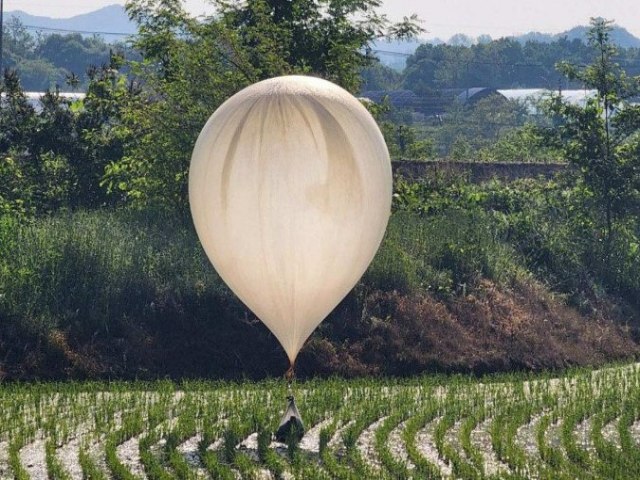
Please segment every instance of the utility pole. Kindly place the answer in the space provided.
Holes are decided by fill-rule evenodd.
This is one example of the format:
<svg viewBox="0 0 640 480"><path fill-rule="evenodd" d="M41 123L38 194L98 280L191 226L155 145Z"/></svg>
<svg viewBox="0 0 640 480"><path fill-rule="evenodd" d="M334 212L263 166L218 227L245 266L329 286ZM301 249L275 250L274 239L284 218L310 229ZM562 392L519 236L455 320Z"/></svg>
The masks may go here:
<svg viewBox="0 0 640 480"><path fill-rule="evenodd" d="M4 68L3 59L3 42L4 30L3 7L3 0L0 0L0 81L2 77L3 79L3 66Z"/></svg>

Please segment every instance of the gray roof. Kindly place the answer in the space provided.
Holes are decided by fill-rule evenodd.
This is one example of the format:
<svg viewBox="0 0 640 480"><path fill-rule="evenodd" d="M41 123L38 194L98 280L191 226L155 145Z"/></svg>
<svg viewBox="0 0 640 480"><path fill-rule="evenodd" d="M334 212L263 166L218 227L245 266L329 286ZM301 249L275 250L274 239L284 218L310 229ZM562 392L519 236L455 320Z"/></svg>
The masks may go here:
<svg viewBox="0 0 640 480"><path fill-rule="evenodd" d="M407 90L386 91L380 90L378 91L371 91L363 92L360 97L368 99L376 103L382 103L386 97L388 98L391 105L397 108L407 108L414 107L419 102L419 98L413 91Z"/></svg>
<svg viewBox="0 0 640 480"><path fill-rule="evenodd" d="M496 89L485 87L475 87L473 88L466 89L461 93L457 95L457 101L465 105L473 105L478 101L489 96L494 95L501 95Z"/></svg>

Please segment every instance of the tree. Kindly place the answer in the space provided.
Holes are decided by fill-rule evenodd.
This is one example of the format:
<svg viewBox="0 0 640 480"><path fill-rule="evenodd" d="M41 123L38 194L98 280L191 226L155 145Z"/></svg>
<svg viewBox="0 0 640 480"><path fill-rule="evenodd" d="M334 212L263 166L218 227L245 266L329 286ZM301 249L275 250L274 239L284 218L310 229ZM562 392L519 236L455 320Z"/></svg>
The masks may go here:
<svg viewBox="0 0 640 480"><path fill-rule="evenodd" d="M24 94L16 71L6 70L2 84L3 104L0 110L0 196L0 213L31 214L55 210L69 205L69 198L73 181L73 173L66 156L59 153L63 148L56 140L61 139L73 143L73 136L68 124L53 113L60 105L60 98L52 93L45 95L42 114L37 113ZM55 137L49 135L55 132L59 133Z"/></svg>
<svg viewBox="0 0 640 480"><path fill-rule="evenodd" d="M402 79L402 75L398 72L386 66L379 62L375 62L375 63L362 69L361 74L362 81L361 92L380 90L393 90L397 89Z"/></svg>
<svg viewBox="0 0 640 480"><path fill-rule="evenodd" d="M429 44L423 44L418 47L415 53L407 59L406 67L404 73L405 78L403 84L404 88L410 89L419 95L427 95L433 91L437 86L436 77L438 70L445 60L445 48L441 46L436 46Z"/></svg>
<svg viewBox="0 0 640 480"><path fill-rule="evenodd" d="M78 80L78 86L87 87L89 78L84 73L90 65L101 65L109 63L109 53L112 46L107 44L98 35L86 38L79 34L44 34L32 35L17 17L12 17L5 27L4 37L5 61L6 66L19 72L22 86L28 91L42 91L64 85L64 81L67 76L74 74Z"/></svg>
<svg viewBox="0 0 640 480"><path fill-rule="evenodd" d="M474 42L473 38L472 38L467 35L460 33L455 34L449 39L448 44L453 46L457 46L470 47Z"/></svg>
<svg viewBox="0 0 640 480"><path fill-rule="evenodd" d="M543 162L548 162L557 163L562 161L562 154L556 149L549 148L545 145L544 136L540 134L540 130L537 124L528 123L523 126L505 131L496 141L481 148L477 152L477 156L481 161L494 162L530 162L534 163Z"/></svg>
<svg viewBox="0 0 640 480"><path fill-rule="evenodd" d="M25 95L18 76L14 70L7 70L0 85L3 98L0 110L0 212L13 212L23 214L41 214L61 209L96 208L119 199L108 195L101 184L106 164L122 157L125 143L133 139L123 119L123 112L127 111L129 103L135 101L138 90L135 83L131 83L117 71L123 60L114 53L108 65L89 69L90 84L85 99L74 102L60 94L58 89L45 92L36 109Z"/></svg>
<svg viewBox="0 0 640 480"><path fill-rule="evenodd" d="M448 109L444 124L437 132L438 144L446 146L446 153L459 159L461 150L466 157L465 161L476 155L471 150L478 150L493 144L515 129L524 125L527 119L527 112L525 106L516 101L507 100L499 95L491 95L467 107L457 101ZM461 148L460 145L469 146L467 150ZM452 150L458 152L455 156Z"/></svg>
<svg viewBox="0 0 640 480"><path fill-rule="evenodd" d="M592 19L588 36L589 44L597 54L593 63L585 67L566 62L559 63L558 68L569 80L581 82L585 87L596 91L596 96L588 101L584 107L563 102L561 95L548 101L547 107L559 125L546 132L549 143L560 149L568 161L576 167L578 188L582 191L586 206L594 211L595 225L602 233L603 263L606 267L613 261L612 254L616 233L623 230L626 222L636 220L640 205L640 106L630 104L629 99L640 92L640 77L629 77L615 61L617 50L611 39L611 22L601 19Z"/></svg>
<svg viewBox="0 0 640 480"><path fill-rule="evenodd" d="M140 25L136 47L145 58L133 68L144 80L146 101L137 104L128 112L129 126L138 140L121 160L113 162L107 169L105 183L113 193L118 191L139 203L169 203L184 209L187 199L187 172L191 152L198 134L206 120L221 103L242 88L257 81L284 74L314 74L333 81L354 93L360 88L361 69L375 61L369 52L370 41L382 36L408 37L420 32L416 17L405 18L400 24L394 24L377 12L381 0L257 0L237 1L213 0L218 14L201 22L189 17L181 7L179 0L132 0L127 3L128 14Z"/></svg>
<svg viewBox="0 0 640 480"><path fill-rule="evenodd" d="M569 40L561 38L549 43L529 40L525 43L513 38L503 38L490 41L484 37L482 41L470 46L446 44L437 45L423 44L407 59L405 72L404 87L419 94L429 94L435 89L479 87L508 88L544 88L556 90L562 77L555 67L558 62L564 60L574 64L589 64L593 56L593 47L586 44L580 39ZM616 56L626 67L629 74L640 74L640 49L620 49ZM577 80L564 79L562 88L582 88L582 84Z"/></svg>
<svg viewBox="0 0 640 480"><path fill-rule="evenodd" d="M70 34L66 35L56 34L50 34L41 38L35 50L35 55L46 60L58 68L64 68L67 72L82 76L82 80L87 80L85 73L87 69L90 65L101 65L108 64L110 47L102 40L98 37L85 38L80 34Z"/></svg>

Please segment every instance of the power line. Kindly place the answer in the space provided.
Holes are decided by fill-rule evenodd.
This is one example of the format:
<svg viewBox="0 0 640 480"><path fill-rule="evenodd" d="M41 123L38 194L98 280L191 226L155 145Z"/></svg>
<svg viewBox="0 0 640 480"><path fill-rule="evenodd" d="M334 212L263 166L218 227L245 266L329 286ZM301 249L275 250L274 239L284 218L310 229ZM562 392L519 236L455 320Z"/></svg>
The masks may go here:
<svg viewBox="0 0 640 480"><path fill-rule="evenodd" d="M467 65L484 65L503 66L526 67L546 67L546 65L539 63L519 63L499 62L497 61L493 62L487 61L467 60L442 59L442 63L449 63ZM372 50L373 53L384 54L406 57L407 58L413 56L412 54L403 53L380 50Z"/></svg>
<svg viewBox="0 0 640 480"><path fill-rule="evenodd" d="M100 35L117 36L136 37L136 34L121 32L92 31L86 30L65 29L61 28L39 26L29 25L22 25L26 30L43 31L57 32L68 33L76 33L90 35Z"/></svg>
<svg viewBox="0 0 640 480"><path fill-rule="evenodd" d="M541 63L517 63L494 61L464 60L446 59L442 59L441 62L446 64L465 65L496 66L505 67L528 68L554 68L554 65L549 65ZM619 62L621 67L633 67L640 66L640 59L626 59L621 57L613 58L611 59L615 62ZM400 56L406 58L413 56L412 54L380 50L370 50L374 53L396 56ZM587 64L577 64L578 67L587 67Z"/></svg>
<svg viewBox="0 0 640 480"><path fill-rule="evenodd" d="M140 35L133 33L69 29L31 25L23 25L27 30L69 33L77 33L87 35L98 35L128 37L127 42L132 40ZM496 66L526 68L546 68L550 66L540 63L515 63L495 61L461 60L449 59L443 59L442 61L449 64L468 65ZM381 54L408 58L414 55L413 53L407 53L376 49L372 49L371 52ZM640 60L630 60L622 58L613 58L614 61L624 62L624 66L640 66ZM0 48L0 64L2 59L2 53ZM583 68L587 65L576 65ZM2 12L0 7L0 19ZM2 41L0 37L0 47ZM0 0L1 5L3 0Z"/></svg>
<svg viewBox="0 0 640 480"><path fill-rule="evenodd" d="M371 52L381 54L396 56L404 57L407 58L413 55L413 54L398 52L381 50L377 49L373 49L375 50L371 50Z"/></svg>

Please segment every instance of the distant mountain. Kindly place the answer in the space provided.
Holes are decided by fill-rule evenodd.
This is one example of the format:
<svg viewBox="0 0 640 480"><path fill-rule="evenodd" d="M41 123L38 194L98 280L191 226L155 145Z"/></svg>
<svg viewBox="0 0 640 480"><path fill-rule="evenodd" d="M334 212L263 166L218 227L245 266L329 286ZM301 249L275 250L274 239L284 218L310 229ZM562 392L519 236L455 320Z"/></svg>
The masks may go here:
<svg viewBox="0 0 640 480"><path fill-rule="evenodd" d="M524 44L528 41L533 41L549 43L559 39L565 37L569 40L579 39L586 43L589 26L576 26L569 30L559 34L554 35L537 32L530 32L523 35L512 37ZM614 26L611 35L613 42L620 47L625 48L640 48L640 38L636 37L623 27L618 26Z"/></svg>
<svg viewBox="0 0 640 480"><path fill-rule="evenodd" d="M58 29L63 30L69 30L87 32L101 32L106 41L118 40L130 34L136 33L137 29L136 24L129 19L123 6L115 4L89 13L67 18L53 18L49 17L32 15L22 11L10 11L5 13L5 22L7 22L13 17L18 18L31 31L38 31L38 29L45 31ZM115 33L119 35L111 35Z"/></svg>
<svg viewBox="0 0 640 480"><path fill-rule="evenodd" d="M67 18L55 18L33 15L20 11L10 11L5 13L5 22L9 22L12 17L16 17L31 31L45 31L58 29L87 32L101 32L106 41L119 40L130 34L135 34L137 30L136 24L129 20L123 5L114 4L89 13ZM410 41L379 41L372 44L373 49L384 64L400 71L404 68L406 57L414 53L418 46L423 43L439 44L444 42L437 38L432 39L418 39ZM550 42L566 36L570 41L576 38L586 41L586 36L589 26L577 26L567 31L556 35L538 32L531 32L513 37L523 43L529 41ZM640 40L623 27L615 26L612 35L613 41L622 48L640 48ZM456 34L446 43L457 44L467 44L474 39L462 34ZM483 41L484 36L480 36L476 41Z"/></svg>
<svg viewBox="0 0 640 480"><path fill-rule="evenodd" d="M636 37L623 27L615 26L611 34L611 38L614 43L620 47L625 48L640 48L640 38ZM589 27L583 26L577 26L559 35L556 35L556 38L566 36L569 40L578 39L586 41Z"/></svg>

